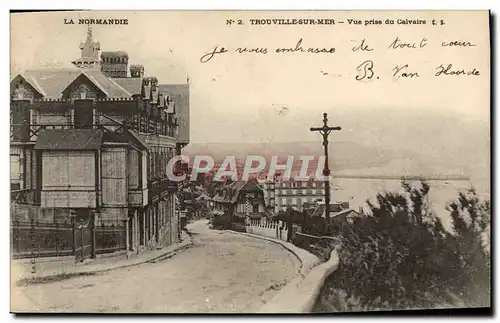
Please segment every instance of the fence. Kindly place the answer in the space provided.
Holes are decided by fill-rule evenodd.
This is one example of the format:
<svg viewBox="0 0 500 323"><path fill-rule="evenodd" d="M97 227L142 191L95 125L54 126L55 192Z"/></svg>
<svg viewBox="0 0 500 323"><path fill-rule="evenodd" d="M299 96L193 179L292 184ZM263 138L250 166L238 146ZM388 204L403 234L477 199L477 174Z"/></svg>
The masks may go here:
<svg viewBox="0 0 500 323"><path fill-rule="evenodd" d="M105 226L103 223L101 226L97 226L94 228L95 240L95 253L98 254L110 253L123 250L126 250L126 234L127 234L125 226L114 226L116 225Z"/></svg>
<svg viewBox="0 0 500 323"><path fill-rule="evenodd" d="M73 232L73 225L66 223L41 223L33 220L29 222L23 221L11 221L11 248L14 259L45 257L70 256L74 254Z"/></svg>
<svg viewBox="0 0 500 323"><path fill-rule="evenodd" d="M286 222L271 221L267 221L264 219L259 220L250 220L250 222L247 226L247 232L258 235L276 239L287 241L288 233L289 229Z"/></svg>
<svg viewBox="0 0 500 323"><path fill-rule="evenodd" d="M70 256L75 255L78 259L78 249L85 248L90 251L87 256L93 254L103 254L126 250L127 236L126 225L99 226L80 229L75 229L75 225L69 215L69 210L50 208L42 208L38 206L11 203L11 247L13 259L47 257Z"/></svg>

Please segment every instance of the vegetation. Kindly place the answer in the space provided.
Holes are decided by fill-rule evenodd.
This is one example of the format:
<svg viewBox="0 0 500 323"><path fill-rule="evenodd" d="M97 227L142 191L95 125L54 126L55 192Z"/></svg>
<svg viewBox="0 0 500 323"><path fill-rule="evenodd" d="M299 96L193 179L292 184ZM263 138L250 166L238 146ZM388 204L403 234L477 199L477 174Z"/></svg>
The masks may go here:
<svg viewBox="0 0 500 323"><path fill-rule="evenodd" d="M489 237L488 233L491 210L489 202L481 202L473 188L465 193L460 193L457 200L448 206L453 226L453 232L448 232L430 209L427 198L430 188L425 182L413 186L403 181L404 194L394 193L377 194L376 203L368 202L371 213L368 216L357 218L352 225L334 226L333 229L341 242L339 268L327 280L317 305L317 311L334 311L425 308L460 306L490 306L490 270Z"/></svg>
<svg viewBox="0 0 500 323"><path fill-rule="evenodd" d="M232 226L232 224L230 216L226 214L222 214L224 215L215 215L212 219L211 223L214 229L218 229L223 230L230 229Z"/></svg>

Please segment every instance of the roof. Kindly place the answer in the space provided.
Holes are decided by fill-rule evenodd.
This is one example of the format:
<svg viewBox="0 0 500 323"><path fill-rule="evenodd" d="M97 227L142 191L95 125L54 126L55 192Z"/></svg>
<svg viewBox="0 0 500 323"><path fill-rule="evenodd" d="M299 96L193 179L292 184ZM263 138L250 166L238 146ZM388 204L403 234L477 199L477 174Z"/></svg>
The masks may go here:
<svg viewBox="0 0 500 323"><path fill-rule="evenodd" d="M105 93L108 98L118 98L131 97L131 94L119 84L112 79L108 77L98 69L61 68L54 69L50 68L44 68L42 69L34 69L23 72L20 76L24 79L40 93L44 98L55 99L61 98L63 91L79 77L83 74L98 88ZM19 78L17 75L12 81L11 85L17 82Z"/></svg>
<svg viewBox="0 0 500 323"><path fill-rule="evenodd" d="M217 195L212 200L216 202L226 203L230 203L232 204L236 202L239 196L240 192L244 191L247 192L256 191L260 191L259 187L256 183L243 181L237 181L227 185L223 189L223 196Z"/></svg>
<svg viewBox="0 0 500 323"><path fill-rule="evenodd" d="M36 141L34 149L47 150L92 150L101 148L103 133L101 130L89 129L72 129L68 130L54 129L45 129L40 131Z"/></svg>
<svg viewBox="0 0 500 323"><path fill-rule="evenodd" d="M21 74L26 79L32 80L38 84L41 90L45 93L44 97L49 98L60 98L64 89L83 71L81 69L71 68L66 68L50 69L46 69L42 69L28 70Z"/></svg>
<svg viewBox="0 0 500 323"><path fill-rule="evenodd" d="M19 82L21 79L25 81L36 91L41 95L44 96L46 96L46 94L35 79L29 76L21 75L23 74L19 74L10 82L13 83L13 84Z"/></svg>
<svg viewBox="0 0 500 323"><path fill-rule="evenodd" d="M127 57L128 59L128 53L123 51L104 51L101 53L101 57Z"/></svg>
<svg viewBox="0 0 500 323"><path fill-rule="evenodd" d="M120 86L126 90L132 95L140 95L142 90L142 86L143 78L141 77L129 77L125 78L113 78L113 81L120 85Z"/></svg>
<svg viewBox="0 0 500 323"><path fill-rule="evenodd" d="M142 140L140 136L139 136L133 131L129 129L128 132L141 146L147 150L149 150L150 149L146 142Z"/></svg>
<svg viewBox="0 0 500 323"><path fill-rule="evenodd" d="M343 210L339 212L332 214L330 214L330 217L336 217L351 213L354 212L352 213L358 214L358 212L352 209L346 209L344 210Z"/></svg>
<svg viewBox="0 0 500 323"><path fill-rule="evenodd" d="M133 95L130 93L111 78L108 77L103 73L99 70L89 70L84 70L84 74L90 78L96 83L103 87L107 93L107 97L112 98L119 98L130 97Z"/></svg>
<svg viewBox="0 0 500 323"><path fill-rule="evenodd" d="M204 200L208 200L211 198L206 194L202 193L202 194L195 199L195 200L199 201Z"/></svg>

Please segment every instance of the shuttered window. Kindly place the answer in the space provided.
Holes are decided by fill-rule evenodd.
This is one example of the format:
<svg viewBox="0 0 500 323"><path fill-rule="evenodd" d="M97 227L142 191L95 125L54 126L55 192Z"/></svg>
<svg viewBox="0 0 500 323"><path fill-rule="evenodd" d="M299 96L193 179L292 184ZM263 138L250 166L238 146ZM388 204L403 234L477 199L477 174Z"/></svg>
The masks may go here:
<svg viewBox="0 0 500 323"><path fill-rule="evenodd" d="M128 178L129 180L128 185L130 189L138 189L140 185L140 169L139 171L140 163L140 155L138 151L134 149L129 150L128 159Z"/></svg>
<svg viewBox="0 0 500 323"><path fill-rule="evenodd" d="M68 152L44 152L42 156L43 170L42 178L43 184L43 189L49 190L52 189L58 189L91 190L95 189L95 157L94 152L84 152L70 151Z"/></svg>
<svg viewBox="0 0 500 323"><path fill-rule="evenodd" d="M108 148L102 150L102 188L103 204L108 205L125 205L127 200L127 185L126 154L126 150L121 148Z"/></svg>

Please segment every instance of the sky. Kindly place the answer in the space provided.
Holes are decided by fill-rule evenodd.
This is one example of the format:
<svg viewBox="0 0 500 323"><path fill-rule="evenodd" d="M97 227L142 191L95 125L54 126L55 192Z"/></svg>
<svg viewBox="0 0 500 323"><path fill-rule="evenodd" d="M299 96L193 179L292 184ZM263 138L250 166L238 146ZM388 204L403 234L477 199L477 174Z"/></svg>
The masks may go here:
<svg viewBox="0 0 500 323"><path fill-rule="evenodd" d="M319 140L319 135L309 131L309 126L320 126L323 112L328 112L331 124L344 127L332 140L355 140L375 145L379 142L389 140L391 145L404 146L411 140L419 140L419 131L425 132L428 120L434 120L431 130L443 140L455 140L463 130L462 123L469 124L478 122L489 131L490 104L489 63L489 12L330 12L326 11L250 12L224 11L217 12L131 11L97 12L81 12L23 13L11 15L11 77L26 69L45 67L71 67L71 61L80 56L79 43L85 40L87 26L78 24L78 18L107 18L128 19L128 25L93 25L93 38L100 42L102 51L127 51L130 64L144 64L146 76L156 76L161 83L190 83L191 142L251 142ZM336 25L252 25L250 20L267 18L314 19L335 19ZM335 48L335 52L314 54L304 52L276 53L275 48L294 48L300 39L303 48ZM434 75L441 64L452 64L453 69L476 70L480 75ZM357 67L369 60L373 62L374 77L358 81L354 78L366 69ZM407 65L408 72L418 73L419 77L403 78L394 76L394 67ZM227 50L205 63L199 62L202 56L214 50L216 46ZM426 44L421 48L387 48L398 38L400 43ZM236 48L267 48L267 54L237 53ZM398 20L427 20L425 25L398 24ZM442 46L443 42L468 42L474 46ZM363 39L371 51L353 50ZM437 133L443 120L458 120L442 126L444 133ZM361 25L349 24L348 19L361 20ZM382 24L364 24L368 20L380 20ZM426 133L425 140L432 140L434 133ZM385 25L386 18L394 20L395 24ZM227 20L234 20L233 24L227 26ZM76 24L65 24L72 19Z"/></svg>

